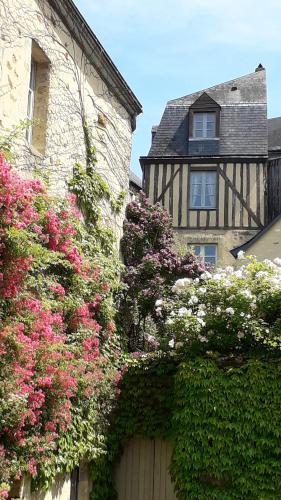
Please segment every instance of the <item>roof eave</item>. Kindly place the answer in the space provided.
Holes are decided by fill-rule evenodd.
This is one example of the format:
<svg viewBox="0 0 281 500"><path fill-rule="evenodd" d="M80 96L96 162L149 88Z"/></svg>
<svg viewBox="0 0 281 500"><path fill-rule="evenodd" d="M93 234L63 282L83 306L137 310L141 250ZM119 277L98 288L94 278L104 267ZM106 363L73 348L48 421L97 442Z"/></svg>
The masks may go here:
<svg viewBox="0 0 281 500"><path fill-rule="evenodd" d="M210 156L212 155L204 156L191 156L183 155L185 156L175 155L158 155L156 156L141 156L139 159L140 165L142 166L146 164L160 163L164 163L178 162L182 163L184 162L189 163L212 162L217 161L217 162L229 160L231 161L246 160L253 160L268 161L268 155L223 155L217 156L219 155Z"/></svg>

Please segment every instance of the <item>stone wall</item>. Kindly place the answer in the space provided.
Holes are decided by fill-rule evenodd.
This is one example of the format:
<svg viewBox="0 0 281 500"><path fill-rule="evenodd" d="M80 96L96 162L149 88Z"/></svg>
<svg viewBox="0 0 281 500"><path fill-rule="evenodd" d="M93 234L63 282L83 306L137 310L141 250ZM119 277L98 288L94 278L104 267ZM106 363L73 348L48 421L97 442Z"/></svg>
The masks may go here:
<svg viewBox="0 0 281 500"><path fill-rule="evenodd" d="M39 119L34 123L32 144L28 146L24 130L14 142L17 154L16 167L32 175L40 170L48 180L50 192L63 196L75 162L85 163L85 146L82 123L85 118L91 129L97 150L98 168L116 195L123 189L128 189L128 177L131 149L132 129L130 116L91 64L61 20L50 7L47 0L0 0L0 59L1 63L0 80L0 136L5 135L27 117L28 95L31 61L31 56L37 62L37 85L35 93L35 118ZM114 223L120 230L122 222L122 214ZM108 211L107 217L112 223L112 217Z"/></svg>
<svg viewBox="0 0 281 500"><path fill-rule="evenodd" d="M88 464L85 462L81 462L79 468L79 473L77 477L76 487L73 483L70 474L58 475L53 485L45 492L32 492L30 477L26 477L18 486L18 488L14 488L13 493L13 498L16 498L20 500L70 500L70 498L77 500L89 500L92 487L92 482L89 475L88 468Z"/></svg>
<svg viewBox="0 0 281 500"><path fill-rule="evenodd" d="M216 229L218 230L206 231L191 230L187 231L176 231L177 238L185 250L196 242L196 244L217 244L217 253L218 259L217 264L220 266L232 265L236 266L237 262L230 252L232 249L245 243L258 233L260 230L224 230Z"/></svg>

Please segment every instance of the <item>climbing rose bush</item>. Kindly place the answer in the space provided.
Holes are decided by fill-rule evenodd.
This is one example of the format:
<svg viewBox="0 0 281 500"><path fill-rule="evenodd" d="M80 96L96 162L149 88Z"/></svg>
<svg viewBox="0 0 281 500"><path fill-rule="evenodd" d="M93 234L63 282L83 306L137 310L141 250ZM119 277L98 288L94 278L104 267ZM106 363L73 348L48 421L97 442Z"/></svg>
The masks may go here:
<svg viewBox="0 0 281 500"><path fill-rule="evenodd" d="M122 331L126 333L128 338L129 348L133 350L138 349L155 348L158 343L151 334L157 321L154 308L155 300L160 296L170 295L172 285L177 278L186 276L192 279L198 277L205 269L205 265L190 253L182 256L177 249L172 226L172 220L168 213L159 203L152 205L144 194L140 193L139 198L128 205L126 211L126 219L124 223L124 233L121 243L122 252L124 259L125 269L122 275L122 279L124 286L123 293L120 303L120 322L122 326Z"/></svg>
<svg viewBox="0 0 281 500"><path fill-rule="evenodd" d="M98 450L103 422L109 412L119 378L120 351L115 329L111 289L114 284L113 266L94 251L95 246L82 223L73 194L63 201L51 199L40 181L23 179L0 155L0 420L0 498L7 498L9 487L15 479L19 479L27 473L47 484L58 471L70 470L82 455L93 454L93 450Z"/></svg>
<svg viewBox="0 0 281 500"><path fill-rule="evenodd" d="M280 349L281 345L281 259L276 258L273 262L266 260L260 263L252 257L239 268L235 269L230 266L212 271L207 271L194 280L187 278L177 280L173 285L171 297L163 300L159 298L155 303L155 307L162 319L163 338L166 348L174 350L216 351L223 354L249 352L253 350L270 351Z"/></svg>

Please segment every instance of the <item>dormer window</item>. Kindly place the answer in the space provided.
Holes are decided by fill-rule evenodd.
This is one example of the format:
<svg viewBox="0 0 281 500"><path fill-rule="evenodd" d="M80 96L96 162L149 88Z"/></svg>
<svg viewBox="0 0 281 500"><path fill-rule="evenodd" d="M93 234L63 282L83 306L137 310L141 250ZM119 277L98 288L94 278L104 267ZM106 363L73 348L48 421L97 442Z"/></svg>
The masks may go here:
<svg viewBox="0 0 281 500"><path fill-rule="evenodd" d="M189 108L188 119L188 154L196 156L219 155L220 117L221 108L219 104L206 93L202 93Z"/></svg>
<svg viewBox="0 0 281 500"><path fill-rule="evenodd" d="M216 113L212 112L195 112L193 116L193 133L194 131L193 138L204 139L211 139L216 137Z"/></svg>

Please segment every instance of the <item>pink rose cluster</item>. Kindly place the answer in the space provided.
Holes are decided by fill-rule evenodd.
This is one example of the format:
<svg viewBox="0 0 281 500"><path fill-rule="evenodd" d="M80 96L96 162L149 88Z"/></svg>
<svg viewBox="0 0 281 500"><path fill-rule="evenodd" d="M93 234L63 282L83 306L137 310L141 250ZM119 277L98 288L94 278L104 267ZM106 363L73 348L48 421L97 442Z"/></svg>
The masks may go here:
<svg viewBox="0 0 281 500"><path fill-rule="evenodd" d="M115 341L111 343L113 356L106 356L102 351L101 341L110 343L115 331L114 322L103 317L103 303L110 295L110 285L102 279L102 270L80 251L77 227L81 222L74 195L70 195L61 208L56 209L40 181L23 179L0 155L0 297L2 304L0 323L0 389L4 403L4 413L0 441L0 470L4 483L10 484L27 472L32 476L36 476L40 467L56 452L59 439L71 426L75 406L85 399L99 396L101 384L107 379L107 369L111 376L113 388L117 371L111 362L119 357ZM61 274L54 265L51 283L45 287L46 270L38 268L38 245L51 256L55 251L60 259L65 259L70 275ZM12 245L10 238L11 230L23 235L23 241L30 240L36 246ZM71 279L81 284L74 298L77 302L75 308L69 299ZM8 489L2 489L0 480L0 498L8 498ZM14 463L19 463L15 473Z"/></svg>

